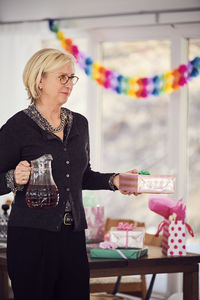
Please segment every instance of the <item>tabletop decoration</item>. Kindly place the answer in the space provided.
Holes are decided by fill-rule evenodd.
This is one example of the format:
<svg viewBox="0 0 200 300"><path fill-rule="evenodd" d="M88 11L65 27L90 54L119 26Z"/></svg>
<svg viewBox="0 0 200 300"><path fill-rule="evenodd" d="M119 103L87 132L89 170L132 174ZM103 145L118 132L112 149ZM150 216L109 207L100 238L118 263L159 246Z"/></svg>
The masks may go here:
<svg viewBox="0 0 200 300"><path fill-rule="evenodd" d="M158 229L156 235L157 237L162 230L163 230L162 246L162 250L163 254L170 256L174 256L179 255L179 256L186 255L186 230L193 238L194 234L190 225L185 222L186 214L186 206L183 202L183 199L176 201L168 197L160 196L149 197L149 208L156 213L166 218L158 225Z"/></svg>
<svg viewBox="0 0 200 300"><path fill-rule="evenodd" d="M60 42L63 48L74 56L80 68L84 70L85 74L98 83L101 86L106 89L108 89L118 94L122 94L134 98L144 99L153 96L157 97L164 93L168 94L178 90L200 74L200 57L198 56L184 64L180 65L176 68L163 74L157 74L151 77L140 77L142 78L127 76L123 75L113 70L107 68L100 63L89 56L80 50L78 46L74 44L73 40L65 36L63 32L59 28L58 24L55 24L54 20L49 20L49 27L51 31L55 33L57 38Z"/></svg>

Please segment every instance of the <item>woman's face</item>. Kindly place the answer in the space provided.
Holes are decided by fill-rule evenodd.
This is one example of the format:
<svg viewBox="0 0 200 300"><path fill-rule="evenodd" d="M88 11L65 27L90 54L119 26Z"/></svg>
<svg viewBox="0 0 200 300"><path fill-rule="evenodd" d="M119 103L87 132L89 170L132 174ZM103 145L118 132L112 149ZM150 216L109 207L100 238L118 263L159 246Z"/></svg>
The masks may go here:
<svg viewBox="0 0 200 300"><path fill-rule="evenodd" d="M60 78L66 78L71 76L74 75L74 69L73 65L70 61L69 63L67 63L62 67L51 72L45 74L42 78L40 84L41 88L41 95L40 100L44 101L53 102L52 104L63 105L68 99L70 95L73 88L73 84L71 79L69 79L67 83L63 84L61 82Z"/></svg>

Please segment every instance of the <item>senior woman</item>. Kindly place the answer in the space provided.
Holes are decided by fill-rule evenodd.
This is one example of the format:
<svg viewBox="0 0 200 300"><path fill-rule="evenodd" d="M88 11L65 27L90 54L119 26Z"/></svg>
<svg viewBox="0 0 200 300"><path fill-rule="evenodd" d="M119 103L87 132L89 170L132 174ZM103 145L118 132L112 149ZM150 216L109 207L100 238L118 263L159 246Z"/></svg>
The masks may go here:
<svg viewBox="0 0 200 300"><path fill-rule="evenodd" d="M14 293L14 300L89 300L89 270L86 250L84 230L87 226L82 201L82 189L101 189L114 190L119 188L119 176L112 173L100 173L91 170L89 158L89 148L88 123L85 117L62 107L67 101L78 78L75 74L73 56L56 49L46 49L36 52L27 63L24 70L23 79L31 103L28 108L15 114L0 130L0 195L13 191L15 196L10 215L8 227L7 253L8 271ZM51 154L53 158L52 165L53 177L59 192L59 201L57 206L46 209L28 207L26 200L26 192L30 174L30 162L42 156L44 154ZM128 194L125 190L120 192Z"/></svg>

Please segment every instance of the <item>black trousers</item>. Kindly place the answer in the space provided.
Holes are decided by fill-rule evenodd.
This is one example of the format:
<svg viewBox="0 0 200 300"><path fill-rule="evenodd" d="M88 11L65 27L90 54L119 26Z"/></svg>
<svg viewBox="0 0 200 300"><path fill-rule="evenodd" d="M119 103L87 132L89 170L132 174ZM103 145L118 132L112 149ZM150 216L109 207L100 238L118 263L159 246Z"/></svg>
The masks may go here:
<svg viewBox="0 0 200 300"><path fill-rule="evenodd" d="M89 268L86 250L85 239L85 231L73 232L71 226L67 226L63 224L60 232L53 232L37 229L18 227L8 227L7 254L8 273L10 278L14 294L14 300L89 300Z"/></svg>

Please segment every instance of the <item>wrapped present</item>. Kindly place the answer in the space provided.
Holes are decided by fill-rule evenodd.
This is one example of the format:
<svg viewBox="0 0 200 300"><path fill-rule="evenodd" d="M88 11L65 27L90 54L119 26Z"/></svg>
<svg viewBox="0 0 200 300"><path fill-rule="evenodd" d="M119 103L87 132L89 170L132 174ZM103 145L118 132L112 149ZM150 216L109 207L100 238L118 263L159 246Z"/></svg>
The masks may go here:
<svg viewBox="0 0 200 300"><path fill-rule="evenodd" d="M185 222L186 211L186 207L182 200L182 199L176 201L168 197L163 197L151 197L149 200L149 208L153 211L166 218L159 225L156 235L157 237L163 228L162 249L163 254L171 256L177 256L186 255L186 228L191 236L194 236L193 231L189 224Z"/></svg>
<svg viewBox="0 0 200 300"><path fill-rule="evenodd" d="M134 229L132 224L125 223L124 225L122 222L120 222L117 227L112 227L110 231L109 232L110 242L113 242L117 244L117 247L122 248L143 248L144 244L145 227L134 227Z"/></svg>
<svg viewBox="0 0 200 300"><path fill-rule="evenodd" d="M119 176L119 189L137 193L141 193L166 194L174 193L175 187L175 178L174 176L162 175L146 175L142 174L124 173L120 173Z"/></svg>
<svg viewBox="0 0 200 300"><path fill-rule="evenodd" d="M136 259L142 256L147 255L148 249L147 247L141 249L137 248L127 249L119 249L115 243L109 242L102 242L104 243L100 243L98 248L92 249L90 249L90 257L93 258L115 258L132 259Z"/></svg>
<svg viewBox="0 0 200 300"><path fill-rule="evenodd" d="M94 207L85 207L85 211L88 228L85 232L86 232L86 242L89 243L96 243L100 242L104 240L104 207L102 206L96 206Z"/></svg>

